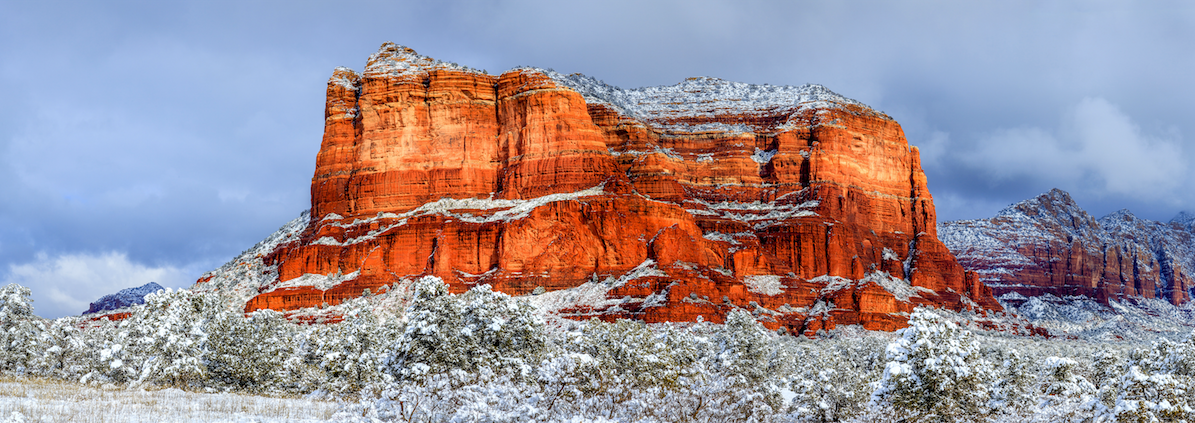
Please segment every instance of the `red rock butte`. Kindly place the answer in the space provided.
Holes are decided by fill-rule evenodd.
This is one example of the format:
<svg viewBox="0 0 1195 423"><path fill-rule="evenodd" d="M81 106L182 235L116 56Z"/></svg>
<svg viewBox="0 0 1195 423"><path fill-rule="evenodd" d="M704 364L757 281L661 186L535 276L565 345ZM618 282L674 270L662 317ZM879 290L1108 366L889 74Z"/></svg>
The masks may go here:
<svg viewBox="0 0 1195 423"><path fill-rule="evenodd" d="M512 295L522 295L569 318L632 318L650 322L706 320L720 322L731 309L746 308L768 327L802 334L844 323L885 330L900 328L914 306L1000 309L988 288L963 270L937 237L935 211L916 148L909 145L899 124L888 116L818 85L790 86L756 85L699 77L672 86L620 89L579 74L565 75L539 68L517 68L498 76L425 57L406 47L386 42L360 72L338 67L328 82L324 134L311 184L311 212L217 271L204 275L196 288L232 290L245 301L245 309L291 310L335 303L427 275L440 277L457 293L483 283Z"/></svg>

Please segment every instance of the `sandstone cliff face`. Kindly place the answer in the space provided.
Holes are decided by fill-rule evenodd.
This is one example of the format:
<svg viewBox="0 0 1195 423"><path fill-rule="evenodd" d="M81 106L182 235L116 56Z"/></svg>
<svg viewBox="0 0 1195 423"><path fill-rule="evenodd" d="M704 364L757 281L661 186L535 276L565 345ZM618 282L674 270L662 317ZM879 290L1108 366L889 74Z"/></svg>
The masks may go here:
<svg viewBox="0 0 1195 423"><path fill-rule="evenodd" d="M942 239L950 248L964 267L977 273L980 279L994 290L995 294L1015 303L1025 297L1049 294L1060 297L1082 295L1105 303L1137 298L1160 299L1179 305L1190 301L1195 287L1191 280L1195 269L1195 235L1188 215L1184 214L1167 224L1137 218L1125 209L1096 220L1077 205L1066 192L1055 189L1038 197L1012 205L990 219L944 222L939 229Z"/></svg>
<svg viewBox="0 0 1195 423"><path fill-rule="evenodd" d="M198 289L231 289L246 301L246 311L263 308L285 310L331 304L423 275L441 276L457 293L483 283L516 296L546 290L534 300L569 317L638 318L649 322L707 320L719 322L733 308L750 308L768 326L802 333L841 323L888 330L901 327L914 305L999 308L988 288L961 268L937 237L936 216L916 148L909 146L899 125L887 116L819 86L773 87L694 77L674 86L622 90L584 76L523 67L495 76L422 57L409 48L386 43L360 73L339 67L328 82L325 131L312 182L312 208L307 221L289 225L268 243L199 281Z"/></svg>

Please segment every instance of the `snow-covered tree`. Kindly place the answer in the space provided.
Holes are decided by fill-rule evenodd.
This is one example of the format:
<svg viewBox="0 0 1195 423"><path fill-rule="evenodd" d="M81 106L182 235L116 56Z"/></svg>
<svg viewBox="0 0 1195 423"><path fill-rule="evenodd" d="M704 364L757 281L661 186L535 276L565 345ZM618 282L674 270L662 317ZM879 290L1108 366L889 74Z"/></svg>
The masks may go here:
<svg viewBox="0 0 1195 423"><path fill-rule="evenodd" d="M871 405L878 408L890 407L898 414L915 421L958 421L974 419L989 414L987 406L990 398L990 385L995 378L992 365L979 355L978 343L972 334L928 309L919 308L910 316L909 327L897 331L899 338L889 344L886 350L888 360L882 377L872 394Z"/></svg>
<svg viewBox="0 0 1195 423"><path fill-rule="evenodd" d="M849 374L843 370L849 365L833 358L819 357L818 364L813 372L801 375L790 382L793 395L791 407L800 421L821 423L842 421L861 413L866 404L865 400L868 394L865 379L856 374Z"/></svg>
<svg viewBox="0 0 1195 423"><path fill-rule="evenodd" d="M1151 348L1135 350L1130 359L1145 371L1152 373L1165 373L1180 376L1195 376L1195 332L1185 342L1177 343L1165 338L1161 338L1153 343Z"/></svg>
<svg viewBox="0 0 1195 423"><path fill-rule="evenodd" d="M866 411L869 396L873 390L869 383L879 378L882 372L884 361L883 349L887 342L875 336L836 338L837 334L831 331L828 338L812 339L801 337L777 337L777 355L781 361L793 361L796 367L790 371L782 365L776 373L780 375L792 372L783 378L789 387L791 400L789 406L790 415L794 420L804 422L831 422L848 420Z"/></svg>
<svg viewBox="0 0 1195 423"><path fill-rule="evenodd" d="M312 347L312 361L323 371L325 379L318 388L337 393L356 393L370 386L383 384L393 381L393 376L386 371L386 363L403 328L400 323L392 319L383 319L370 309L362 307L349 309L342 322L317 328L310 335L309 343ZM304 368L296 371L303 372Z"/></svg>
<svg viewBox="0 0 1195 423"><path fill-rule="evenodd" d="M39 339L45 329L45 325L40 318L34 315L30 288L15 284L10 284L0 289L0 371L19 373L25 373L30 360L40 356Z"/></svg>
<svg viewBox="0 0 1195 423"><path fill-rule="evenodd" d="M105 345L105 341L117 324L106 319L94 322L75 317L64 317L48 322L46 330L42 335L40 342L43 353L33 361L32 367L39 376L71 380L75 380L96 369L99 363L97 346Z"/></svg>
<svg viewBox="0 0 1195 423"><path fill-rule="evenodd" d="M1096 387L1085 378L1075 373L1079 363L1069 358L1050 356L1043 363L1044 372L1040 384L1040 392L1045 396L1039 406L1043 408L1069 403L1090 401L1092 395L1096 393Z"/></svg>
<svg viewBox="0 0 1195 423"><path fill-rule="evenodd" d="M1005 412L1015 412L1032 406L1036 397L1033 385L1035 379L1029 361L1019 353L1017 349L1003 350L997 349L992 352L993 360L1001 364L995 368L998 378L993 384L991 392L991 408Z"/></svg>
<svg viewBox="0 0 1195 423"><path fill-rule="evenodd" d="M281 313L271 310L257 310L247 318L231 313L218 315L206 330L209 335L207 341L209 349L207 368L213 381L247 391L266 391L285 383L284 367L295 352L294 338L295 332L294 325L287 321Z"/></svg>
<svg viewBox="0 0 1195 423"><path fill-rule="evenodd" d="M101 360L108 363L108 376L117 381L131 381L137 384L158 384L175 386L202 385L208 376L207 362L210 351L208 341L208 325L222 313L228 312L220 297L209 293L200 293L182 289L175 291L167 289L146 295L144 304L135 307L129 317L121 322L115 339L101 350Z"/></svg>
<svg viewBox="0 0 1195 423"><path fill-rule="evenodd" d="M651 328L642 322L625 320L609 323L593 319L586 323L580 332L572 334L567 348L592 359L595 365L589 368L597 372L589 375L589 380L607 388L614 385L649 387L677 388L683 376L691 376L692 366L699 358L701 348L688 333L667 327Z"/></svg>
<svg viewBox="0 0 1195 423"><path fill-rule="evenodd" d="M715 335L714 340L718 362L728 373L741 376L752 382L759 382L772 372L771 365L776 351L772 341L773 334L765 328L749 313L741 309L736 309L728 313L723 329Z"/></svg>
<svg viewBox="0 0 1195 423"><path fill-rule="evenodd" d="M1195 419L1195 411L1192 407L1192 389L1188 381L1168 373L1150 374L1143 372L1138 365L1130 365L1125 373L1120 377L1117 397L1112 407L1101 407L1097 404L1098 417L1103 421L1130 422L1186 422Z"/></svg>
<svg viewBox="0 0 1195 423"><path fill-rule="evenodd" d="M1097 408L1104 407L1103 404L1114 404L1118 393L1120 379L1124 372L1125 358L1113 351L1101 351L1095 358L1093 364L1092 381L1097 387L1096 397L1100 403L1092 402L1090 405Z"/></svg>
<svg viewBox="0 0 1195 423"><path fill-rule="evenodd" d="M528 375L532 364L538 363L546 346L546 339L543 322L531 305L506 294L492 291L489 285L478 286L459 296L448 293L447 285L437 277L425 277L415 282L413 300L407 311L407 325L388 362L391 373L402 379L418 379L424 375L454 369L474 371L484 367L497 371L514 371Z"/></svg>
<svg viewBox="0 0 1195 423"><path fill-rule="evenodd" d="M1118 378L1108 381L1106 387L1101 390L1103 402L1091 401L1099 418L1106 421L1128 422L1185 421L1195 420L1195 400L1191 399L1195 391L1192 362L1195 352L1189 347L1194 341L1190 339L1183 343L1176 343L1163 338L1153 343L1152 348L1134 350ZM1114 400L1109 404L1108 398L1115 396Z"/></svg>

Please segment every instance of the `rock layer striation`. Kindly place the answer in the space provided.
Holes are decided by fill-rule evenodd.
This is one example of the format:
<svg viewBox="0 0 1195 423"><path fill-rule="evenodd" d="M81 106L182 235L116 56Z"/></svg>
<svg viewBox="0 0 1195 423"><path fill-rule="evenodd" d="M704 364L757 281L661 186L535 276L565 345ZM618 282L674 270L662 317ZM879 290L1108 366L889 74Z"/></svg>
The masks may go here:
<svg viewBox="0 0 1195 423"><path fill-rule="evenodd" d="M624 90L579 74L565 75L538 68L518 68L497 76L424 57L403 46L387 43L369 59L363 72L338 67L327 85L325 131L311 187L312 211L263 243L199 281L197 288L235 290L248 311L265 308L287 310L331 304L430 274L442 278L458 293L482 283L513 295L539 294L532 299L568 317L635 318L650 322L720 320L733 308L751 309L769 327L804 333L843 323L888 330L900 327L915 304L999 309L988 288L965 271L937 237L936 215L916 148L908 144L899 125L892 118L814 84L797 87L744 84L712 78L691 78L676 85Z"/></svg>
<svg viewBox="0 0 1195 423"><path fill-rule="evenodd" d="M1062 298L1069 296L1085 296L1104 303L1134 299L1161 299L1178 306L1189 302L1195 292L1195 232L1190 215L1183 213L1168 223L1137 218L1126 209L1095 219L1075 203L1068 193L1055 189L1037 197L1010 206L989 219L954 221L940 224L939 234L964 267L975 272L1001 299L1017 305L1028 297L1051 295Z"/></svg>

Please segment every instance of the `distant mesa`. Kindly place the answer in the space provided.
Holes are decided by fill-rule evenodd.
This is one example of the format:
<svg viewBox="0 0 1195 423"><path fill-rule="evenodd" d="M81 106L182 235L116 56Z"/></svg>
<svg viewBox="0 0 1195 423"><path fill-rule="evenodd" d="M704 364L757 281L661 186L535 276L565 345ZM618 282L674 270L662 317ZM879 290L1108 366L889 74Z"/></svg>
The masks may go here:
<svg viewBox="0 0 1195 423"><path fill-rule="evenodd" d="M965 268L978 274L980 279L993 289L996 296L1017 306L1031 297L1050 294L1056 297L1085 296L1103 303L1140 299L1160 299L1178 306L1189 302L1195 294L1195 230L1192 226L1192 215L1184 212L1167 223L1138 218L1127 210L1120 210L1097 220L1077 205L1068 193L1055 189L1036 197L1011 205L992 218L944 222L939 227L939 235Z"/></svg>
<svg viewBox="0 0 1195 423"><path fill-rule="evenodd" d="M495 75L423 56L408 47L387 43L368 59L363 72L337 67L326 86L325 129L311 184L312 210L196 283L195 289L221 292L244 304L244 311L269 308L298 315L371 292L377 294L422 276L442 277L456 293L484 283L512 295L527 295L535 303L570 318L633 318L649 322L706 320L719 322L734 308L750 310L769 328L804 334L846 323L884 331L902 327L916 304L961 309L1000 309L989 289L962 268L937 237L936 214L916 148L909 145L899 124L888 116L818 85L771 86L700 77L669 86L621 89L587 76L526 67Z"/></svg>
<svg viewBox="0 0 1195 423"><path fill-rule="evenodd" d="M144 303L145 301L144 297L149 294L157 291L166 289L155 282L151 282L138 287L124 289L114 294L105 295L95 302L90 304L89 309L82 314L85 315L117 310Z"/></svg>

